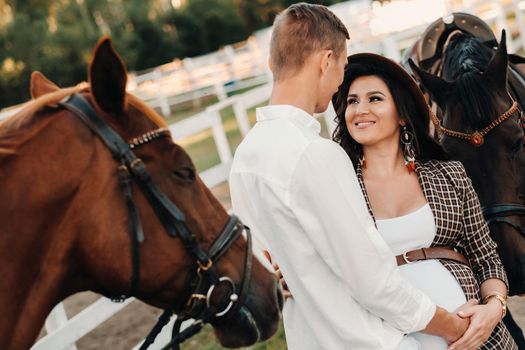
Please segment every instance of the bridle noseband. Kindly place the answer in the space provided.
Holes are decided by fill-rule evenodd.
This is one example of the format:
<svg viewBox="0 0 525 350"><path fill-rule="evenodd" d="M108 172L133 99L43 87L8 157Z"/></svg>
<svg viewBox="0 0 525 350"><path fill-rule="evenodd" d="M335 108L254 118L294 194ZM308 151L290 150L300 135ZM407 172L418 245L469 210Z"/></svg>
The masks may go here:
<svg viewBox="0 0 525 350"><path fill-rule="evenodd" d="M251 275L252 257L251 234L249 228L245 227L236 216L231 215L225 227L207 252L198 244L195 236L187 227L184 214L159 188L148 173L142 160L134 154L133 149L163 136L169 135L169 129L163 128L151 131L131 140L129 143L124 141L98 114L88 101L81 94L75 94L59 105L70 111L92 130L105 144L118 164L118 176L120 185L125 197L130 231L132 270L130 291L113 299L123 300L138 293L140 275L139 244L145 239L138 211L132 198L132 183L136 182L170 236L180 238L187 252L196 263L189 275L190 284L185 302L165 310L140 348L142 350L147 349L170 318L174 311L183 308L178 314L174 327L172 340L165 348L177 349L183 341L200 330L205 323L218 323L228 319L239 312L246 301ZM216 271L214 265L241 236L245 231L247 240L243 276L239 291L231 278L226 276L219 276ZM224 310L218 312L212 309L211 300L216 289L219 284L226 284L230 291ZM196 319L193 324L181 332L180 325L186 319Z"/></svg>

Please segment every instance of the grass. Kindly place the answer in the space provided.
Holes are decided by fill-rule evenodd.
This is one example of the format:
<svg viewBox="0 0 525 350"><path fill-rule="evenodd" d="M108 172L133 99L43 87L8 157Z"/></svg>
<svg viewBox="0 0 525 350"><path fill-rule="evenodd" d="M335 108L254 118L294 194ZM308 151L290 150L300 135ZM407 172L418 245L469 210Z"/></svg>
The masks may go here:
<svg viewBox="0 0 525 350"><path fill-rule="evenodd" d="M183 350L227 350L216 343L211 326L207 325L200 333L187 341L181 348ZM287 350L284 329L281 322L279 330L273 337L266 341L249 347L240 348L244 350Z"/></svg>
<svg viewBox="0 0 525 350"><path fill-rule="evenodd" d="M215 96L208 96L197 100L188 102L178 105L170 116L165 120L170 124L175 123L193 115L205 110L205 108L218 102L218 98Z"/></svg>
<svg viewBox="0 0 525 350"><path fill-rule="evenodd" d="M202 132L194 136L190 141L184 140L179 143L188 153L194 162L197 169L200 172L220 163L220 160L212 134L211 129ZM238 127L232 107L228 107L221 111L221 116L229 145L233 153L242 140L242 136ZM251 125L255 123L255 107L248 110L248 115Z"/></svg>

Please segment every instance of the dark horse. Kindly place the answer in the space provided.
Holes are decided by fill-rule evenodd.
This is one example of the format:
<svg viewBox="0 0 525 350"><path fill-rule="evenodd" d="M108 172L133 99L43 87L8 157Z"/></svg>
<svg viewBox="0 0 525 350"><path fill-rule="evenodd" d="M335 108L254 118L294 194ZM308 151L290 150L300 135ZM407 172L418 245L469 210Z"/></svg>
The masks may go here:
<svg viewBox="0 0 525 350"><path fill-rule="evenodd" d="M498 251L508 275L511 295L525 294L525 255L524 216L525 170L524 133L521 116L521 108L518 103L525 95L522 84L513 84L514 89L510 88L508 78L509 65L504 32L496 52L483 44L482 40L468 33L458 31L448 38L448 44L443 52L440 76L432 74L418 67L410 60L410 65L425 89L438 106L442 117L435 120L436 131L440 138L440 143L451 157L462 162L478 195L490 228L492 237L498 243ZM525 342L521 331L508 313L505 322L521 349L525 349Z"/></svg>
<svg viewBox="0 0 525 350"><path fill-rule="evenodd" d="M23 350L30 348L52 308L65 297L80 291L91 290L107 296L132 295L149 304L178 313L193 303L200 303L197 307L214 316L237 301L244 303L232 307L225 320L208 317L220 342L227 347L245 346L270 337L278 327L282 302L274 273L251 255L247 230L228 214L199 178L187 153L171 139L165 122L153 110L125 91L127 73L121 60L112 47L109 39L105 38L96 46L88 74L90 83L62 90L38 73L33 74L31 90L34 98L16 115L0 123L0 287L0 349ZM104 141L79 118L72 101L63 102L72 96L85 105L84 115L95 114L106 127L114 130L114 139ZM120 148L124 155L121 163L115 161L114 148ZM117 142L119 137L129 142Z"/></svg>

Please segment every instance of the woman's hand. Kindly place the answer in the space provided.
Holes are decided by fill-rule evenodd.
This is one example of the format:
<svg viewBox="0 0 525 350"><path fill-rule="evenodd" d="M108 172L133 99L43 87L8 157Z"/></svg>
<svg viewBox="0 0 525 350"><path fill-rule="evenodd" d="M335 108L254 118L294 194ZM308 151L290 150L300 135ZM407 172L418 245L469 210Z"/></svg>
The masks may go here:
<svg viewBox="0 0 525 350"><path fill-rule="evenodd" d="M477 349L488 340L495 327L502 320L502 312L501 303L496 299L492 298L485 305L467 305L456 313L463 318L470 318L470 324L467 330L463 336L455 342L449 345L448 349L466 350Z"/></svg>
<svg viewBox="0 0 525 350"><path fill-rule="evenodd" d="M279 265L273 263L272 260L271 256L268 251L264 250L266 251L263 252L265 256L269 261L272 265L275 271L276 275L283 290L283 295L285 299L292 298L293 298L292 294L291 294L280 270Z"/></svg>

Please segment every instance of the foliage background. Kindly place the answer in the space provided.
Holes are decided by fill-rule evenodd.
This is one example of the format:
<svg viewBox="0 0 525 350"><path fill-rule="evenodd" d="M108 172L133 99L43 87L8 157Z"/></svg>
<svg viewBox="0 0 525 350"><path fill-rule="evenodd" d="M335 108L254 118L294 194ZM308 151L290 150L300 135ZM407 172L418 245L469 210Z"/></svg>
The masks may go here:
<svg viewBox="0 0 525 350"><path fill-rule="evenodd" d="M138 71L165 63L177 58L190 57L217 50L222 46L243 40L257 30L271 25L276 14L296 1L283 0L74 0L0 0L0 108L19 103L29 99L29 78L32 71L39 70L60 86L70 86L86 79L86 68L94 46L101 36L110 34L117 50L131 71ZM330 5L341 0L319 0L306 2ZM178 2L183 3L179 8L173 5Z"/></svg>

